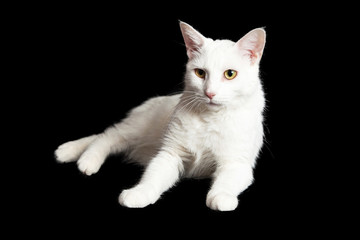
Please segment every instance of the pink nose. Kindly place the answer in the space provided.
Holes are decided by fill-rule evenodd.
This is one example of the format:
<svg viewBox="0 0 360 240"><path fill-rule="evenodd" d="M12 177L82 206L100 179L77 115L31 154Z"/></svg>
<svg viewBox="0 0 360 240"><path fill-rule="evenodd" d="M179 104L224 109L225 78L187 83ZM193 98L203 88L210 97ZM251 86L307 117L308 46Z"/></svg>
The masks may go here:
<svg viewBox="0 0 360 240"><path fill-rule="evenodd" d="M205 92L206 96L210 99L211 99L217 94L210 92Z"/></svg>

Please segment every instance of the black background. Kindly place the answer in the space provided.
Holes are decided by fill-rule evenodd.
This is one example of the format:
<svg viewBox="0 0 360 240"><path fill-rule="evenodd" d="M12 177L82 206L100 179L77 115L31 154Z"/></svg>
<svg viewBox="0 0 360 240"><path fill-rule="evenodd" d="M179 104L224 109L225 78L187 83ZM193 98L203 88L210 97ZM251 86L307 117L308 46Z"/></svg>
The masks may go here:
<svg viewBox="0 0 360 240"><path fill-rule="evenodd" d="M324 87L323 80L314 69L319 63L310 56L319 56L328 47L321 36L335 34L329 30L333 26L328 16L318 17L319 10L313 6L285 5L260 6L230 5L208 8L200 6L172 3L146 6L140 3L119 5L100 5L87 3L75 5L18 6L6 20L17 27L9 27L9 68L12 74L7 88L12 94L12 99L20 99L10 111L13 120L24 137L22 151L15 150L11 156L21 167L11 172L7 181L16 184L9 199L14 205L10 205L10 222L16 225L34 225L29 232L43 234L43 229L50 229L51 236L75 231L82 235L131 232L136 237L144 233L158 236L198 234L214 234L218 232L231 235L234 231L239 236L246 233L289 237L309 234L314 230L319 230L318 220L330 217L335 213L326 211L328 206L321 197L328 186L324 179L312 180L319 172L314 163L324 160L317 141L324 130L324 123L317 117L326 111L326 98L313 93L318 86ZM266 143L263 148L255 170L255 181L239 198L239 206L233 212L218 212L208 209L205 204L206 194L210 186L210 180L183 180L170 190L155 204L142 209L128 209L119 205L117 199L121 191L134 185L140 178L142 171L139 167L123 163L123 155L109 157L98 173L89 177L79 173L75 163L59 164L54 159L54 150L62 143L103 131L108 126L122 119L129 110L151 97L170 94L182 90L182 79L187 59L178 21L187 22L207 37L236 41L253 28L264 27L267 33L267 41L261 64L261 75L267 100L265 119ZM11 144L16 150L19 143Z"/></svg>

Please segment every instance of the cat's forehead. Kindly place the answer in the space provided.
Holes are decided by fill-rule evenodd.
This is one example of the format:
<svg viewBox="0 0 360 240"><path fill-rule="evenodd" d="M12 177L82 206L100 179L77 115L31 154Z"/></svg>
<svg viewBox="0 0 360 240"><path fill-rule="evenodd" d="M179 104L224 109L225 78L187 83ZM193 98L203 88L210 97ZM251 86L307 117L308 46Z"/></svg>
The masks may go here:
<svg viewBox="0 0 360 240"><path fill-rule="evenodd" d="M230 67L229 64L233 65L234 64L234 60L238 55L238 54L235 47L234 48L235 43L233 41L227 40L211 40L206 43L201 52L201 55L199 56L198 63L207 68L217 68Z"/></svg>
<svg viewBox="0 0 360 240"><path fill-rule="evenodd" d="M225 53L229 51L232 51L233 48L235 43L233 41L227 40L208 40L203 49L205 54L220 54Z"/></svg>
<svg viewBox="0 0 360 240"><path fill-rule="evenodd" d="M218 40L213 40L209 42L209 45L211 45L215 48L227 47L231 47L234 46L235 42L232 41L227 39L216 39Z"/></svg>

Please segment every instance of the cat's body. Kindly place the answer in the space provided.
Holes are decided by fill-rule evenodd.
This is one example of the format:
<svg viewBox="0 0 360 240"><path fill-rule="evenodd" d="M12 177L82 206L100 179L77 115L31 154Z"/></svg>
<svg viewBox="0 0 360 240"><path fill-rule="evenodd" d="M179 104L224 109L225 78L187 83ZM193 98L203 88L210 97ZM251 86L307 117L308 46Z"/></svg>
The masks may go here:
<svg viewBox="0 0 360 240"><path fill-rule="evenodd" d="M265 103L264 95L258 75L258 66L265 42L265 32L261 29L254 30L236 43L226 40L212 40L204 37L186 23L180 23L186 46L189 59L185 76L185 88L183 94L152 98L130 112L127 118L98 135L94 135L60 145L55 154L58 160L62 162L77 161L80 170L89 175L97 172L108 155L114 153L125 152L129 155L129 159L138 163L145 167L145 171L139 183L133 188L122 192L119 198L121 204L128 207L144 207L155 202L161 194L175 184L181 177L213 177L214 181L208 194L206 204L211 208L217 210L234 210L238 204L237 196L253 182L252 170L263 141L262 115Z"/></svg>

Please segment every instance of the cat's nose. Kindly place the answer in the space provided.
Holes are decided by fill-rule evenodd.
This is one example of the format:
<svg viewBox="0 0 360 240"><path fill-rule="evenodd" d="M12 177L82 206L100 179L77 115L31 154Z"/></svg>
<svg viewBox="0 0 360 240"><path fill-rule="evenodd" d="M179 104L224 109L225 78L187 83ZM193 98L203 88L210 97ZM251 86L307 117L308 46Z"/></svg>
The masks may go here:
<svg viewBox="0 0 360 240"><path fill-rule="evenodd" d="M214 99L213 98L216 94L212 92L205 92L206 96L210 99Z"/></svg>

